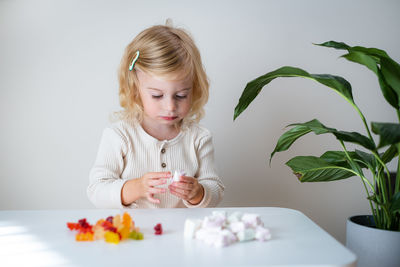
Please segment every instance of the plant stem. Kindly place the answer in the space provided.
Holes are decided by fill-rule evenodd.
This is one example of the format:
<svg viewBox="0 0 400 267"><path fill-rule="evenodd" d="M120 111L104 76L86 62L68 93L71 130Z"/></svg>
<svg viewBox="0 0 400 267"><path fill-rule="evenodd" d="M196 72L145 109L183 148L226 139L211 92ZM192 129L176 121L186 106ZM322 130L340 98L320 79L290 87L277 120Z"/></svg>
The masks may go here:
<svg viewBox="0 0 400 267"><path fill-rule="evenodd" d="M395 189L394 194L395 194L400 191L400 155L398 156L398 160L397 171L396 178ZM400 154L400 143L399 143L396 145L398 152Z"/></svg>
<svg viewBox="0 0 400 267"><path fill-rule="evenodd" d="M389 193L390 195L392 190L391 188L390 173L386 165L381 159L376 151L372 151L373 154L376 159L381 165L384 169L387 175L388 179L388 187ZM382 186L384 190L382 193L385 199L385 203L387 203L389 197L386 191L386 186L385 179L380 176L378 176L378 182L379 180L382 184L380 185Z"/></svg>
<svg viewBox="0 0 400 267"><path fill-rule="evenodd" d="M348 152L342 140L339 140L340 143L348 159L351 164L351 167L357 172L363 183L368 199L373 216L376 223L378 224L378 217L372 204L367 186L366 186L365 182L367 182L372 189L373 191L374 189L367 178L365 177L364 176L358 166L353 160L348 153Z"/></svg>
<svg viewBox="0 0 400 267"><path fill-rule="evenodd" d="M367 131L369 138L372 142L374 145L375 146L376 146L373 138L372 137L371 133L365 118L360 109L354 104L352 104L355 109L356 109L360 116Z"/></svg>

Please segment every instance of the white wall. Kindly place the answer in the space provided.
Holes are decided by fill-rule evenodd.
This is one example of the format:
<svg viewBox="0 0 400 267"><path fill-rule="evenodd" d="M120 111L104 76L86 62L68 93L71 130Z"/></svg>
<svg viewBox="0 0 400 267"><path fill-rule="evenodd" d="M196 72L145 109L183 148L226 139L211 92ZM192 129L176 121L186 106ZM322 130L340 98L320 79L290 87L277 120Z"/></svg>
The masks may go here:
<svg viewBox="0 0 400 267"><path fill-rule="evenodd" d="M248 110L233 123L233 111L244 87L249 80L284 65L300 66L312 73L330 73L343 76L352 83L356 102L364 112L368 120L396 121L395 112L386 105L373 74L364 68L338 58L341 52L311 45L330 40L343 41L351 45L361 45L385 49L395 60L400 61L399 13L400 7L399 1L194 1L190 3L186 1L3 1L0 4L0 115L1 128L0 149L0 209L44 209L93 208L86 196L89 171L94 161L102 130L108 123L108 115L119 109L117 93L118 88L116 72L123 50L135 35L146 27L164 22L166 18L172 18L176 26L182 26L191 32L201 52L211 83L211 96L206 108L207 114L202 123L213 132L218 166L227 190L221 206L281 206L300 210L339 240L345 241L345 220L349 215L370 213L361 182L357 178L331 183L300 184L284 164L291 157L304 154L319 155L326 149L340 149L335 139L328 136L306 136L287 152L277 154L269 168L268 159L285 125L317 118L327 125L349 131L363 131L363 127L355 111L339 96L327 88L299 78L276 80L262 92Z"/></svg>

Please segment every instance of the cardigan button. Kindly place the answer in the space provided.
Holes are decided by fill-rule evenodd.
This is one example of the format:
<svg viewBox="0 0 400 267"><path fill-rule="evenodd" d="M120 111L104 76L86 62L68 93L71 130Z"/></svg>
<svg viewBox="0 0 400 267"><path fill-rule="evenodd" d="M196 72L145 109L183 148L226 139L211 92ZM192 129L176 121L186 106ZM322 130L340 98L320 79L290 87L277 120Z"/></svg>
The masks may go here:
<svg viewBox="0 0 400 267"><path fill-rule="evenodd" d="M162 163L161 165L163 169L164 168L166 167L166 163Z"/></svg>
<svg viewBox="0 0 400 267"><path fill-rule="evenodd" d="M161 153L165 153L166 152L165 148L162 148L161 151Z"/></svg>

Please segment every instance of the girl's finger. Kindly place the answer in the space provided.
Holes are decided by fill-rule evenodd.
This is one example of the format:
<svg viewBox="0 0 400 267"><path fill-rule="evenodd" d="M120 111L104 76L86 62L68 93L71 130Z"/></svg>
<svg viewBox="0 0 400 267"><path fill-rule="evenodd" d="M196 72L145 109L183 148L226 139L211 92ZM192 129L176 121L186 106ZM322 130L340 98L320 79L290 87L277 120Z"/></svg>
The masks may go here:
<svg viewBox="0 0 400 267"><path fill-rule="evenodd" d="M147 198L150 202L158 204L160 203L160 200L153 197L153 194L148 194Z"/></svg>
<svg viewBox="0 0 400 267"><path fill-rule="evenodd" d="M170 178L171 176L171 172L151 172L153 173L148 173L150 179L155 179L166 178Z"/></svg>
<svg viewBox="0 0 400 267"><path fill-rule="evenodd" d="M170 185L169 189L170 187L170 191L172 187L172 190L182 195L186 195L185 196L189 195L191 191L189 190L182 189L174 186Z"/></svg>
<svg viewBox="0 0 400 267"><path fill-rule="evenodd" d="M186 200L187 200L187 197L186 196L181 194L181 193L178 192L173 189L170 189L170 193L178 197L179 198Z"/></svg>
<svg viewBox="0 0 400 267"><path fill-rule="evenodd" d="M148 185L151 186L155 186L159 185L166 184L167 180L168 179L162 178L158 179L153 179L149 180Z"/></svg>
<svg viewBox="0 0 400 267"><path fill-rule="evenodd" d="M152 194L162 194L166 192L166 188L154 188L152 187L148 189L148 192Z"/></svg>
<svg viewBox="0 0 400 267"><path fill-rule="evenodd" d="M192 184L196 182L196 179L192 177L186 176L181 176L180 181L181 182L191 183Z"/></svg>
<svg viewBox="0 0 400 267"><path fill-rule="evenodd" d="M187 190L191 191L193 187L193 184L183 183L185 182L176 182L171 186L173 186L180 189Z"/></svg>

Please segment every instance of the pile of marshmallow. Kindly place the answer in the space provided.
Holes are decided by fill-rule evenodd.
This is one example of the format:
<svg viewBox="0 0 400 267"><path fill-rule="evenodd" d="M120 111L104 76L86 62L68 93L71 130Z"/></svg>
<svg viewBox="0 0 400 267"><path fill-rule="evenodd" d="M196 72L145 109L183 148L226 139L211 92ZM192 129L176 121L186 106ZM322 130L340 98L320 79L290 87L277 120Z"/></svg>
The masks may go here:
<svg viewBox="0 0 400 267"><path fill-rule="evenodd" d="M235 212L228 216L227 215L226 211L213 211L211 216L206 216L203 220L197 219L186 219L184 229L184 237L192 239L193 238L204 241L207 245L212 245L216 247L224 247L239 241L240 242L254 240L265 241L271 239L270 231L265 227L258 214Z"/></svg>

